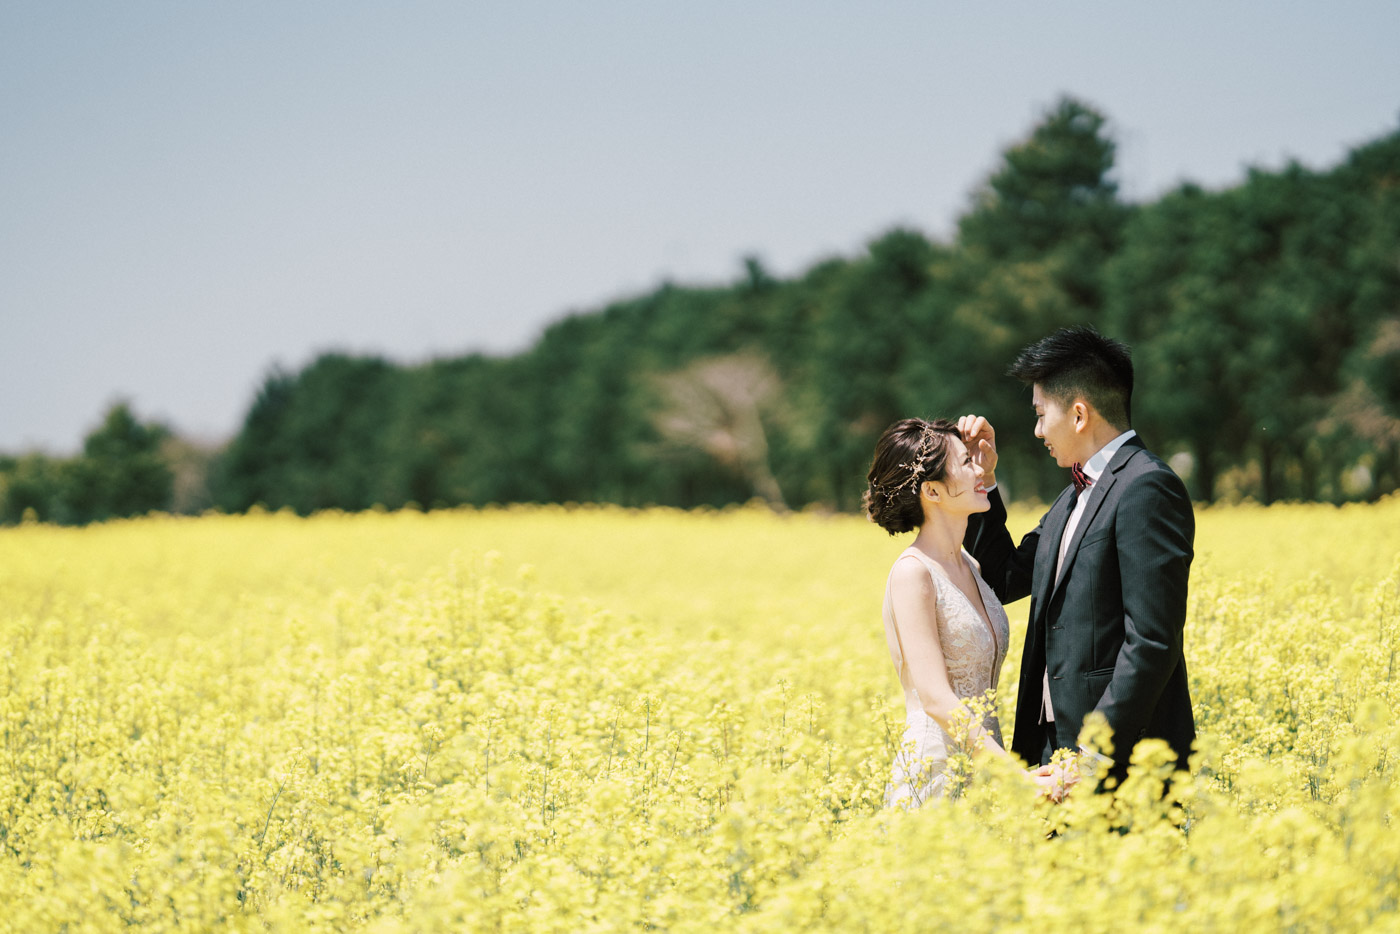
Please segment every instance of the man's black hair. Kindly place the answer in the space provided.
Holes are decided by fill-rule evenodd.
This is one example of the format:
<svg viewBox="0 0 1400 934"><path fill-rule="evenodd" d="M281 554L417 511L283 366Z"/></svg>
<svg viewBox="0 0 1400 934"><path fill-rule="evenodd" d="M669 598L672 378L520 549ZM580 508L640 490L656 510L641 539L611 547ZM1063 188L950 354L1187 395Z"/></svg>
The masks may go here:
<svg viewBox="0 0 1400 934"><path fill-rule="evenodd" d="M1122 342L1103 336L1091 326L1075 326L1062 329L1024 348L1007 372L1027 385L1039 384L1042 392L1067 408L1078 398L1084 399L1110 424L1123 431L1131 427L1131 398L1133 386L1133 372L1130 349Z"/></svg>

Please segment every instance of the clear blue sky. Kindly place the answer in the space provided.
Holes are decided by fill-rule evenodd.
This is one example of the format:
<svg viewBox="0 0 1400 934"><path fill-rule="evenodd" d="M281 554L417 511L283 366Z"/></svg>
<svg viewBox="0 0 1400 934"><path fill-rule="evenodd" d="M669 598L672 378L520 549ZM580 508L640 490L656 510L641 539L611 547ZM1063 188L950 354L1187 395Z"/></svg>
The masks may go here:
<svg viewBox="0 0 1400 934"><path fill-rule="evenodd" d="M729 281L750 252L786 276L832 254L850 255L897 223L946 239L974 189L1060 93L1074 94L1105 110L1120 146L1119 181L1129 199L1148 200L1186 179L1216 188L1238 182L1247 166L1278 167L1291 158L1320 169L1400 123L1400 2L1004 2L660 2L73 2L3 0L0 20L0 450L73 451L115 398L205 441L231 436L270 366L299 367L324 349L382 353L397 360L524 349L548 322L659 283Z"/></svg>

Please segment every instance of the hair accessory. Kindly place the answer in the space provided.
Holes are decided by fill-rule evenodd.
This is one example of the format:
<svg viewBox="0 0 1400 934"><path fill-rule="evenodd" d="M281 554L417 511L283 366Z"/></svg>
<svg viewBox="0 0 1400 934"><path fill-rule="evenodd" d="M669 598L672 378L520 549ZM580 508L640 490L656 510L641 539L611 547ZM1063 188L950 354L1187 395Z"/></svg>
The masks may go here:
<svg viewBox="0 0 1400 934"><path fill-rule="evenodd" d="M897 466L910 471L909 477L899 484L887 498L891 499L906 487L911 487L917 491L920 480L928 466L927 462L934 450L934 441L937 433L931 423L925 423L920 435L918 446L912 463L902 463Z"/></svg>

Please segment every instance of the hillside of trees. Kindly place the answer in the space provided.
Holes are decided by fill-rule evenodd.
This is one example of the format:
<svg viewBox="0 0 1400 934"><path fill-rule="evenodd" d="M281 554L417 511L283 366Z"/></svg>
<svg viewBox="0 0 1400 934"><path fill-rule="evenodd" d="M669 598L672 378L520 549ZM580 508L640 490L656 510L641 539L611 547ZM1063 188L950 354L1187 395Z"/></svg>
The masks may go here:
<svg viewBox="0 0 1400 934"><path fill-rule="evenodd" d="M986 414L997 425L1002 456L999 477L1014 498L1048 498L1066 482L1033 435L1028 391L1003 374L1020 347L1060 326L1087 322L1133 346L1137 376L1133 426L1183 474L1196 500L1368 500L1400 489L1400 130L1357 149L1335 168L1251 170L1239 185L1215 192L1186 184L1151 203L1127 204L1113 182L1115 147L1102 113L1068 97L1049 109L1024 140L1005 151L947 244L907 229L891 230L854 258L830 258L792 279L775 278L753 257L729 286L702 288L671 284L553 324L529 350L511 357L464 356L404 367L379 358L326 354L296 373L274 372L262 385L237 436L188 488L183 502L241 512L255 504L298 511L523 502L719 505L760 497L780 508L857 509L874 440L886 425L904 415ZM0 520L84 521L121 514L138 500L98 489L76 464L103 455L89 450L67 466L14 457L0 462ZM171 508L178 471L170 446L148 437L144 448L167 460L166 499L158 503L152 467L140 508Z"/></svg>

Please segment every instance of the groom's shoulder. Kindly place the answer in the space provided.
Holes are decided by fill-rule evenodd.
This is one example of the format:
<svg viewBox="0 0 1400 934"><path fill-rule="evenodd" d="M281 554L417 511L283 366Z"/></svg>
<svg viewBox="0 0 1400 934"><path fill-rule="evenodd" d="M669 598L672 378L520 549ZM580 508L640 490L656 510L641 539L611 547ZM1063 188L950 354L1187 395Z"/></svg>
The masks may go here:
<svg viewBox="0 0 1400 934"><path fill-rule="evenodd" d="M1122 466L1122 479L1133 485L1145 485L1161 491L1174 498L1179 498L1190 502L1185 484L1171 466L1154 452L1139 442L1129 451L1121 452L1129 455Z"/></svg>
<svg viewBox="0 0 1400 934"><path fill-rule="evenodd" d="M1125 474L1138 475L1162 470L1172 472L1170 466L1158 455L1144 444L1140 437L1135 437L1126 441L1116 454L1111 464L1119 467Z"/></svg>

